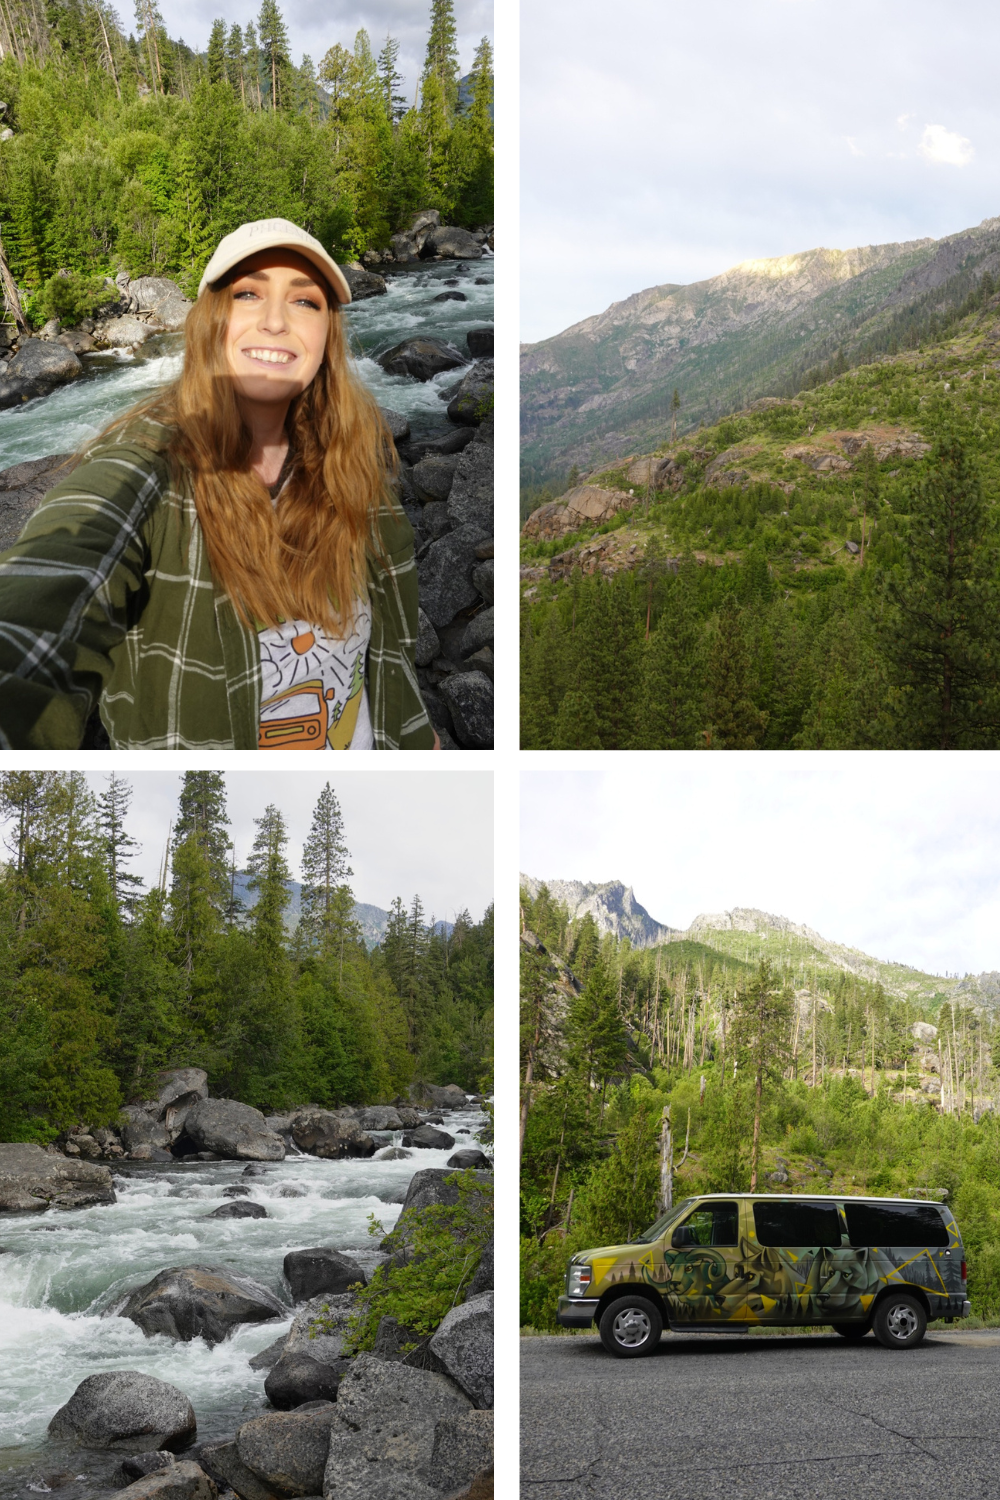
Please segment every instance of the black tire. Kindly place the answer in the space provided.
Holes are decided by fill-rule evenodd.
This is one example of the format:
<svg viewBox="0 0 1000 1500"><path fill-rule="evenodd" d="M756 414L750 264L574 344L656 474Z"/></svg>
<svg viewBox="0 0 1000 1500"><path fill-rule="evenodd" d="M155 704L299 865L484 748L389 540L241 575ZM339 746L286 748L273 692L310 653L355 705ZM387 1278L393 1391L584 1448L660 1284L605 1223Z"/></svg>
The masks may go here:
<svg viewBox="0 0 1000 1500"><path fill-rule="evenodd" d="M870 1331L869 1324L845 1323L833 1325L834 1331L847 1341L854 1342L862 1340Z"/></svg>
<svg viewBox="0 0 1000 1500"><path fill-rule="evenodd" d="M886 1296L878 1305L873 1324L876 1337L885 1348L894 1350L911 1348L920 1343L924 1336L927 1320L925 1309L917 1298L905 1292L894 1292Z"/></svg>
<svg viewBox="0 0 1000 1500"><path fill-rule="evenodd" d="M662 1316L653 1302L641 1296L624 1295L609 1303L600 1317L599 1326L601 1341L608 1352L617 1358L631 1358L644 1356L653 1352L659 1341L663 1326Z"/></svg>

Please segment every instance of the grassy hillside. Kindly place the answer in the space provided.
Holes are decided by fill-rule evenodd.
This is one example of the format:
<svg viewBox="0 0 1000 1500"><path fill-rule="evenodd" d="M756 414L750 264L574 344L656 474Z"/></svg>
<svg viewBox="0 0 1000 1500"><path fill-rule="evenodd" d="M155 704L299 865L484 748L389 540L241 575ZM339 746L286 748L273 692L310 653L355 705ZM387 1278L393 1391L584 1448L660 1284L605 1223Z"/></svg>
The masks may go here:
<svg viewBox="0 0 1000 1500"><path fill-rule="evenodd" d="M1000 482L1000 302L989 279L958 308L952 327L935 342L876 359L789 398L766 399L651 452L669 460L658 489L645 485L639 450L587 477L586 484L630 497L624 508L602 525L552 539L522 537L524 624L523 742L527 748L584 748L588 736L606 748L944 748L937 726L914 724L919 690L907 686L893 599L911 585L915 497L936 463L931 445L957 434L980 485L983 504L964 541L977 577L976 620L992 620L996 571L992 553ZM990 709L977 731L957 742L974 749L1000 746L1000 716ZM990 642L977 649L990 693L995 692L996 655ZM556 723L567 694L575 694L559 730ZM672 638L653 646L660 623ZM934 526L922 519L925 552Z"/></svg>
<svg viewBox="0 0 1000 1500"><path fill-rule="evenodd" d="M717 277L686 287L667 285L646 290L542 343L526 346L522 353L522 479L529 488L557 482L574 465L585 471L629 453L651 448L668 425L673 389L681 394L680 431L692 430L764 395L788 396L821 380L825 366L848 366L936 335L987 271L995 276L1000 268L1000 220L989 221L938 242L927 240L842 251L820 250L737 266Z"/></svg>

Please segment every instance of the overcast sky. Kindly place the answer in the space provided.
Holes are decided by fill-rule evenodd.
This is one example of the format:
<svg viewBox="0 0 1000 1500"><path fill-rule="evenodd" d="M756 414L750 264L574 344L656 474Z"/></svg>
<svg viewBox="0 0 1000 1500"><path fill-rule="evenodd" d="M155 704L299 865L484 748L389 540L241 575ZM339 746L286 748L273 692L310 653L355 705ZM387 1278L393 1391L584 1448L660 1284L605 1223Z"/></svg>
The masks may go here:
<svg viewBox="0 0 1000 1500"><path fill-rule="evenodd" d="M356 900L387 908L397 894L406 902L419 893L427 915L449 920L464 906L478 920L493 897L492 810L492 775L479 772L342 772L328 776L318 772L226 772L227 804L238 864L244 863L256 832L253 821L273 801L284 815L290 838L287 854L294 878L299 876L299 860L317 798L329 778L340 804L354 876L352 884ZM181 774L139 771L123 774L134 788L128 829L143 847L132 867L151 885L157 882L170 822L175 817ZM88 772L85 777L96 794L106 790L106 772Z"/></svg>
<svg viewBox="0 0 1000 1500"><path fill-rule="evenodd" d="M996 83L1000 10L982 0L878 0L702 0L698 5L627 0L610 8L600 0L579 0L571 9L552 0L522 8L522 339L542 339L640 289L667 282L685 284L713 276L739 262L825 246L839 248L950 234L1000 212L1000 95Z"/></svg>
<svg viewBox="0 0 1000 1500"><path fill-rule="evenodd" d="M935 974L1000 970L1000 781L994 754L825 753L809 756L768 752L735 755L677 752L629 756L627 777L619 764L604 770L527 770L522 773L521 870L540 879L622 880L656 921L685 929L696 915L752 906L812 927L828 939L847 944L883 960L905 962Z"/></svg>
<svg viewBox="0 0 1000 1500"><path fill-rule="evenodd" d="M293 62L300 64L303 53L309 54L317 68L328 48L338 42L351 50L358 29L367 29L376 56L381 49L388 31L402 44L398 69L405 81L401 91L411 103L424 58L431 6L430 0L284 0L279 0L291 43ZM199 0L170 0L161 6L170 36L181 38L198 52L206 49L213 20L221 16L230 27L234 22L242 27L251 19L256 24L260 7L259 0L213 0L208 6ZM492 0L455 0L461 71L469 72L476 47L484 34L492 38ZM127 31L134 26L131 7L127 3L119 10Z"/></svg>

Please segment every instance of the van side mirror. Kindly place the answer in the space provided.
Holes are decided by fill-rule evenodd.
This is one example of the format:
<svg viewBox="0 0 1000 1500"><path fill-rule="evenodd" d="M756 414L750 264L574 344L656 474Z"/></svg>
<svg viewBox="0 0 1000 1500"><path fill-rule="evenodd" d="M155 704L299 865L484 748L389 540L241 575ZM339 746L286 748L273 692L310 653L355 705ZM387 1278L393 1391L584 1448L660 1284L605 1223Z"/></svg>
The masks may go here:
<svg viewBox="0 0 1000 1500"><path fill-rule="evenodd" d="M683 1225L675 1229L672 1239L672 1244L673 1248L682 1248L695 1243L693 1234L689 1226Z"/></svg>

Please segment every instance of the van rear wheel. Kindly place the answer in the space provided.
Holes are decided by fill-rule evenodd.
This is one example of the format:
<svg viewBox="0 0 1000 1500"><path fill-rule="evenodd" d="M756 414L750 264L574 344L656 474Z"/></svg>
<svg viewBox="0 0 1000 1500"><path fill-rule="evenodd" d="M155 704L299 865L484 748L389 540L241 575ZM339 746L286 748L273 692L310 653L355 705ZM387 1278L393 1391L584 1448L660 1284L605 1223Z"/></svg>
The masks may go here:
<svg viewBox="0 0 1000 1500"><path fill-rule="evenodd" d="M877 1307L873 1325L876 1337L883 1346L890 1349L901 1349L913 1347L921 1342L926 1329L926 1313L920 1302L909 1293L890 1293Z"/></svg>
<svg viewBox="0 0 1000 1500"><path fill-rule="evenodd" d="M623 1296L608 1304L600 1318L599 1329L602 1343L609 1353L620 1358L632 1358L650 1354L659 1342L663 1325L660 1313L653 1303L640 1296Z"/></svg>

